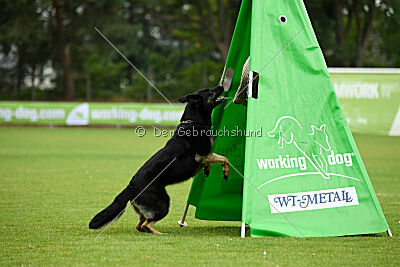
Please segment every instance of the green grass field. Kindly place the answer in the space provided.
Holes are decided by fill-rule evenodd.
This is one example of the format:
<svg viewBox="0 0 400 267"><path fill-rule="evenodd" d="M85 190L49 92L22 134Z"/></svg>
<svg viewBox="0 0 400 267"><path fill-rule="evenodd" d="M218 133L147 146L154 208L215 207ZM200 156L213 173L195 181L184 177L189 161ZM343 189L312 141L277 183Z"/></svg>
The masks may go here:
<svg viewBox="0 0 400 267"><path fill-rule="evenodd" d="M400 266L400 138L390 137L356 136L356 140L382 207L394 235L392 239L383 234L367 236L322 238L287 238L277 237L240 239L240 222L219 222L201 221L194 218L194 208L190 208L187 220L191 226L179 229L177 222L180 218L192 180L167 188L172 200L171 210L168 216L156 225L156 229L169 234L163 236L138 233L134 227L138 217L130 207L119 221L110 226L98 239L94 240L99 231L88 230L88 223L95 214L111 202L115 195L123 189L137 169L157 150L162 147L167 139L150 136L138 138L132 129L60 128L17 128L1 127L0 132L0 179L1 205L0 228L1 251L0 265L128 265L173 265L177 266L204 265L248 266L259 265L387 265Z"/></svg>

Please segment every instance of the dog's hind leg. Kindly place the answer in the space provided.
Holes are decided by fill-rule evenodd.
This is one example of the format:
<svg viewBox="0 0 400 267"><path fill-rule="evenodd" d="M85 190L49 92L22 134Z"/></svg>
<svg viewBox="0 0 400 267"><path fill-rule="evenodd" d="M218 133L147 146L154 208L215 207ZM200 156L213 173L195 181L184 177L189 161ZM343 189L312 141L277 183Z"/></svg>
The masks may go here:
<svg viewBox="0 0 400 267"><path fill-rule="evenodd" d="M150 187L147 192L146 196L141 195L135 202L136 207L140 209L141 213L143 214L146 219L140 228L142 232L161 234L160 232L154 229L154 224L164 218L168 214L169 210L170 203L170 199L164 187Z"/></svg>
<svg viewBox="0 0 400 267"><path fill-rule="evenodd" d="M153 228L154 224L158 221L149 221L147 220L142 224L141 229L144 232L158 234L165 234L163 233L162 233Z"/></svg>
<svg viewBox="0 0 400 267"><path fill-rule="evenodd" d="M142 213L134 203L135 202L131 201L131 204L133 208L139 216L139 220L136 226L136 229L141 232L143 232L143 229L142 231L141 227L146 220L146 219Z"/></svg>

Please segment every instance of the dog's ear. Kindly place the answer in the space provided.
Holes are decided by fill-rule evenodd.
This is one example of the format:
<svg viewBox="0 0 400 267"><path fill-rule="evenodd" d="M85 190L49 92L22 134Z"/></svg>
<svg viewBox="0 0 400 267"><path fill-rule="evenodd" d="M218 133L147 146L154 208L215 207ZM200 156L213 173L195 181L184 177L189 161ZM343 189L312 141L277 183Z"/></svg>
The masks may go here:
<svg viewBox="0 0 400 267"><path fill-rule="evenodd" d="M185 96L184 96L178 99L179 102L184 103L189 102L193 102L201 100L203 98L200 95L196 94L190 94Z"/></svg>

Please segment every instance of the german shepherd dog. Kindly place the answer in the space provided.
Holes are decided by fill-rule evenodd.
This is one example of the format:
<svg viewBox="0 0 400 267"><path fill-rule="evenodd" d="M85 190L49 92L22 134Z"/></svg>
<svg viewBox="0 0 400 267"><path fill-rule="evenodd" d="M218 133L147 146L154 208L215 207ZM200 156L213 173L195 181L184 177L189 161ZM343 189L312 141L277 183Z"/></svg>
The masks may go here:
<svg viewBox="0 0 400 267"><path fill-rule="evenodd" d="M202 168L207 177L211 167L210 163L217 163L223 165L223 176L226 181L229 174L228 161L224 156L218 155L211 152L212 147L214 143L213 137L205 132L211 133L211 115L213 108L225 101L224 97L218 98L225 91L221 85L213 89L204 89L180 98L179 101L183 103L187 103L179 125L177 127L172 138L167 142L165 146L151 157L137 172L132 178L127 187L117 196L111 204L95 216L89 224L89 229L97 229L112 221L122 215L129 201L139 216L139 221L136 226L136 229L141 232L163 234L153 228L154 224L165 217L169 213L170 199L164 187L168 185L184 181L192 177Z"/></svg>

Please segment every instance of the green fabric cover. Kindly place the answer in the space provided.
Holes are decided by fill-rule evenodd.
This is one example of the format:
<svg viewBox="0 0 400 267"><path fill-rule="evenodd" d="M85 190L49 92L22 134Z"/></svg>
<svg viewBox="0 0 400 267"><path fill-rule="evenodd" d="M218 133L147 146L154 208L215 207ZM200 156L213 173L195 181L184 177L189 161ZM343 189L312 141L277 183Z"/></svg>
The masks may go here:
<svg viewBox="0 0 400 267"><path fill-rule="evenodd" d="M188 203L196 206L196 218L212 220L240 220L251 226L251 236L265 236L269 235L314 237L352 235L385 232L388 226L333 88L323 57L302 0L284 1L261 0L257 1L243 1L229 53L227 66L236 70L228 97L233 96L240 80L241 69L249 53L248 48L250 43L250 70L260 73L258 88L258 99L249 98L247 110L244 106L231 104L225 110L223 105L213 112L213 127L220 129L225 126L231 128L238 126L248 132L261 130L263 135L243 138L217 137L213 151L226 157L242 174L244 161L244 175L258 191L242 179L232 168L228 183L223 182L221 167L214 167L210 177L206 178L201 174L195 178L189 197Z"/></svg>

